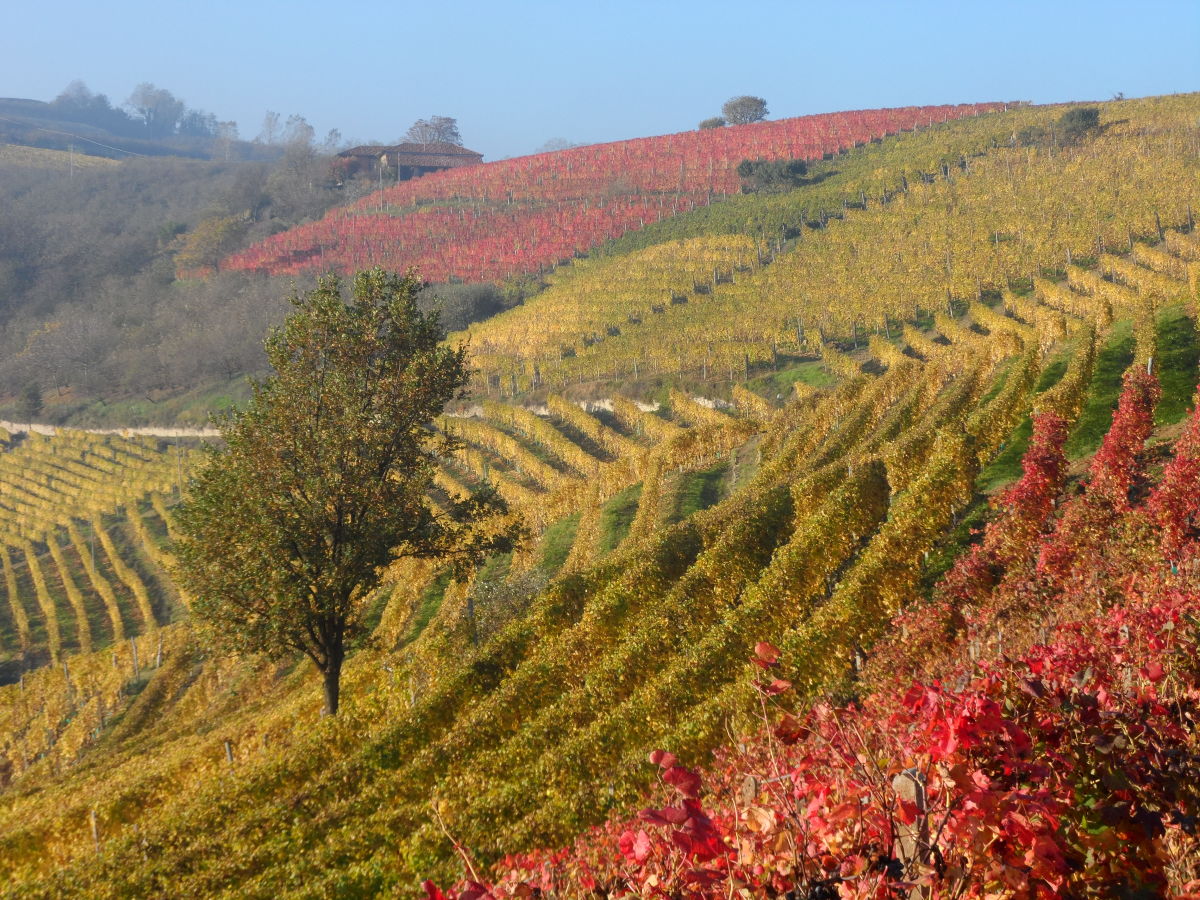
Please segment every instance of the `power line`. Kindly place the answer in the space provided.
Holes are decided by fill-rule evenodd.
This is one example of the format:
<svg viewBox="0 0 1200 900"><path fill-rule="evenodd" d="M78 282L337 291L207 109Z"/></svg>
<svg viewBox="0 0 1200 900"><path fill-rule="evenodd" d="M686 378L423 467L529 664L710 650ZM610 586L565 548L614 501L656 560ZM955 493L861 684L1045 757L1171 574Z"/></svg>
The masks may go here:
<svg viewBox="0 0 1200 900"><path fill-rule="evenodd" d="M144 158L149 158L148 155L105 144L101 142L90 139L78 134L39 126L34 126L40 130L49 133L67 136L107 149L137 157ZM29 126L30 122L9 118L4 116L0 116L0 121L10 122L14 124Z"/></svg>

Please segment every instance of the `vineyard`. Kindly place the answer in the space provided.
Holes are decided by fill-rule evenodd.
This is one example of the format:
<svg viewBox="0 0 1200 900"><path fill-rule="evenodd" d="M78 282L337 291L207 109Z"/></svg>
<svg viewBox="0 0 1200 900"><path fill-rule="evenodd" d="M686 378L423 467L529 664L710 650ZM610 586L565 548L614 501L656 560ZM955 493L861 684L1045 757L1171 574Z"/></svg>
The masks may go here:
<svg viewBox="0 0 1200 900"><path fill-rule="evenodd" d="M376 192L349 207L333 211L319 221L274 236L226 259L221 268L292 275L308 271L351 272L377 265L401 271L414 264L428 281L493 281L553 267L606 241L670 216L696 209L741 189L735 169L743 159L818 159L889 135L1000 108L998 103L836 113L583 147L437 173Z"/></svg>
<svg viewBox="0 0 1200 900"><path fill-rule="evenodd" d="M992 146L1025 121L1052 122L1057 110L1023 109L1006 115L1003 124L985 116L955 125L959 157L947 164L940 131L905 136L886 151L896 168L880 172L874 147L857 160L839 161L840 174L807 191L796 191L777 198L743 198L727 213L719 203L701 220L706 227L738 225L742 232L670 240L628 253L580 261L551 276L549 289L518 308L476 325L464 334L479 358L478 392L522 393L544 384L561 392L569 383L629 381L663 374L709 384L738 381L779 365L781 357L813 355L824 340L857 349L873 334L893 341L904 326L943 311L948 321L982 308L970 303L1019 287L1027 289L1045 274L1081 285L1078 263L1093 267L1110 253L1127 253L1141 240L1161 241L1167 228L1191 228L1200 200L1195 174L1196 134L1187 122L1195 103L1124 104L1123 118L1081 151L1055 153L1041 148ZM1151 130L1148 124L1175 119L1175 129ZM687 234L686 216L665 231ZM847 196L862 209L843 212ZM1174 275L1187 281L1181 264L1175 264ZM1070 193L1056 188L1070 180Z"/></svg>
<svg viewBox="0 0 1200 900"><path fill-rule="evenodd" d="M154 440L92 435L64 430L51 437L34 432L0 435L5 440L0 457L0 563L3 567L5 601L0 612L0 632L5 672L12 674L48 663L65 664L69 651L88 653L154 630L177 615L179 599L165 576L167 498L177 499L185 465L183 450L158 445Z"/></svg>
<svg viewBox="0 0 1200 900"><path fill-rule="evenodd" d="M346 663L342 712L322 718L319 681L307 665L219 655L194 633L169 579L170 508L188 467L185 453L154 442L116 437L8 435L0 461L5 590L0 632L13 675L0 694L0 896L415 896L551 896L1110 896L1119 887L1187 897L1200 883L1195 837L1197 576L1200 247L1192 212L1200 201L1200 96L1104 103L1098 132L1075 146L1023 146L1009 137L1063 113L1033 106L928 127L935 114L883 124L870 112L785 140L786 130L726 129L727 160L813 155L916 124L926 127L839 156L836 173L786 195L731 197L718 164L701 208L646 227L548 275L546 291L465 333L479 371L474 395L435 422L460 448L440 460L428 502L436 506L491 483L530 532L526 543L459 580L433 560L401 560L364 606L374 634ZM622 144L495 164L539 173L525 182L433 176L375 196L356 216L383 221L369 203L416 210L428 191L509 191L457 199L531 205L589 182ZM676 145L673 166L629 170L630 186L648 197L706 158Z"/></svg>

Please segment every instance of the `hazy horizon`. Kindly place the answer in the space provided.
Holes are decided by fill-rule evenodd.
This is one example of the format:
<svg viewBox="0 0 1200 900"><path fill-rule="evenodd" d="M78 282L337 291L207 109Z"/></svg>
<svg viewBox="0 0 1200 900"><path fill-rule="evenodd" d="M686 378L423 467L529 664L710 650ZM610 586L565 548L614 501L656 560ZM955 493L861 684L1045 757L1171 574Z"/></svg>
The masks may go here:
<svg viewBox="0 0 1200 900"><path fill-rule="evenodd" d="M840 110L930 104L1025 100L1042 103L1183 92L1200 89L1200 5L1189 0L1129 6L1107 3L1009 3L998 9L937 3L861 3L847 7L802 9L793 3L765 3L737 15L721 3L590 3L564 8L540 0L501 7L467 2L449 16L425 5L352 2L338 6L336 18L318 4L215 2L203 8L173 8L138 0L113 13L71 0L52 19L28 5L9 10L10 26L0 38L0 95L50 101L75 78L120 105L139 82L152 82L197 108L237 122L242 139L255 138L267 110L305 116L321 139L333 127L349 142L396 141L414 120L438 114L457 118L464 143L490 160L534 152L550 139L592 144L693 128L732 95L751 94L767 98L771 119Z"/></svg>

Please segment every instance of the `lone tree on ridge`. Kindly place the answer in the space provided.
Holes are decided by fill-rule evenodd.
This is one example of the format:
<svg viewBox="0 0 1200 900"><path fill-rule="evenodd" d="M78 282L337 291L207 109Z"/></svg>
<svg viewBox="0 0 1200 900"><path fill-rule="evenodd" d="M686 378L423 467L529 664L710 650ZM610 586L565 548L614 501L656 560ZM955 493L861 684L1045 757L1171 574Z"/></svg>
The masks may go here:
<svg viewBox="0 0 1200 900"><path fill-rule="evenodd" d="M722 116L731 125L747 124L763 120L769 112L766 102L763 98L745 95L731 98L722 105Z"/></svg>
<svg viewBox="0 0 1200 900"><path fill-rule="evenodd" d="M426 499L436 455L454 446L431 428L448 399L459 397L469 376L464 348L445 347L436 313L422 314L416 303L420 282L376 269L356 275L349 303L336 276L322 277L316 289L291 299L296 311L264 342L274 374L255 384L249 405L220 419L224 448L210 447L179 512L178 573L182 588L193 596L192 612L220 644L234 650L265 653L272 657L306 654L322 673L327 713L338 711L341 669L348 651L362 634L366 602L390 562L403 556L452 559L460 568L476 564L489 553L510 549L521 533L492 489L454 500L437 512Z"/></svg>

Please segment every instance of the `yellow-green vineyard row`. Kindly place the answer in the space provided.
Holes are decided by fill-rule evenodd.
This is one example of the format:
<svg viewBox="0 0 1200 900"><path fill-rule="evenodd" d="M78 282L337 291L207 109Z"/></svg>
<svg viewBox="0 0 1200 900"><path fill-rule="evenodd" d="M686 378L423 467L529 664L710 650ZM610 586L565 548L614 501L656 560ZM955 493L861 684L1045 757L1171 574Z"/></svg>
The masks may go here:
<svg viewBox="0 0 1200 900"><path fill-rule="evenodd" d="M67 430L50 437L35 433L7 435L0 457L0 565L4 566L3 600L0 604L0 651L8 680L45 661L58 662L65 650L87 652L153 628L172 617L173 596L163 577L164 556L159 543L165 535L161 514L163 493L177 494L186 463L181 449L161 446L154 440L91 435Z"/></svg>

